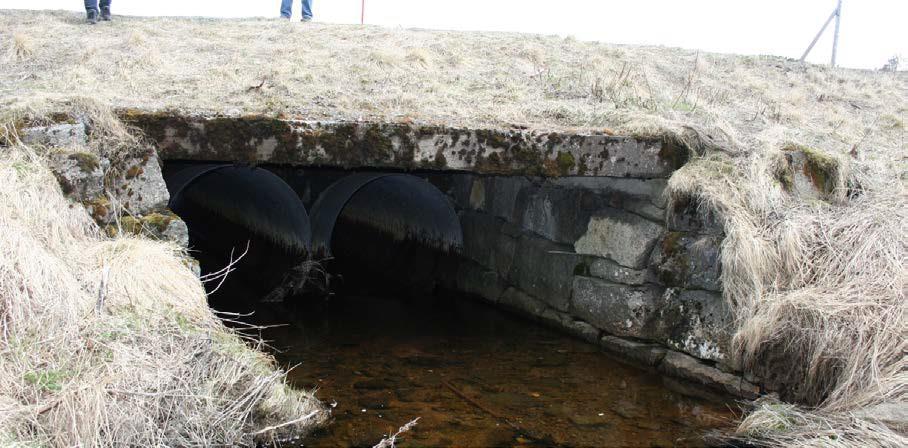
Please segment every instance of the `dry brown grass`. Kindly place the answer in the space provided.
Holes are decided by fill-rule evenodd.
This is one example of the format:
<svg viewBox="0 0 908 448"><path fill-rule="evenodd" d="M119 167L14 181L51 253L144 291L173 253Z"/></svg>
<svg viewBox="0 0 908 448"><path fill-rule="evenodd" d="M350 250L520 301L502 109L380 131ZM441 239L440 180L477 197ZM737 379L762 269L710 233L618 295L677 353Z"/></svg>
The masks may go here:
<svg viewBox="0 0 908 448"><path fill-rule="evenodd" d="M10 63L19 62L24 60L31 56L34 51L30 40L26 35L19 33L14 33L9 36L9 41L6 47L5 58L4 57L5 62Z"/></svg>
<svg viewBox="0 0 908 448"><path fill-rule="evenodd" d="M908 109L908 73L832 69L774 57L737 57L663 48L620 46L533 35L425 31L252 20L158 19L122 18L99 27L85 27L79 14L4 11L0 18L0 39L10 43L14 32L32 44L30 55L0 66L0 106L21 107L89 96L111 106L226 114L265 113L307 119L414 121L458 126L593 130L607 128L617 133L675 139L700 154L670 180L670 191L675 199L693 197L720 216L728 233L722 256L725 295L738 317L733 363L749 370L783 347L776 369L791 370L805 386L804 399L817 405L810 408L764 401L742 424L739 436L777 446L906 446L904 429L885 424L862 410L881 405L906 406L905 340L906 170L905 120ZM781 148L791 142L809 146L838 159L834 194L824 201L787 193L777 178Z"/></svg>
<svg viewBox="0 0 908 448"><path fill-rule="evenodd" d="M688 136L693 128L730 150L754 151L792 141L834 152L848 152L857 142L866 157L893 160L893 150L905 151L904 126L889 123L904 123L908 102L908 73L857 71L807 65L776 57L738 57L667 48L622 46L527 34L427 31L254 19L232 20L118 17L116 21L89 28L79 13L16 11L0 13L0 42L8 42L13 34L27 37L34 51L26 60L0 65L0 103L14 104L42 98L91 97L111 106L221 113L271 113L313 119L416 121L476 127L507 127L515 124L544 129L611 129L619 133Z"/></svg>
<svg viewBox="0 0 908 448"><path fill-rule="evenodd" d="M4 229L0 244L0 445L49 446L201 446L247 444L272 437L303 434L328 418L318 402L308 392L291 390L270 357L250 346L213 316L200 281L187 266L182 249L172 244L128 237L104 238L85 210L66 199L38 151L18 144L0 147L0 228ZM116 134L117 128L101 129L102 116L94 121L99 136ZM279 424L312 414L309 418L285 427ZM277 427L259 434L267 426Z"/></svg>
<svg viewBox="0 0 908 448"><path fill-rule="evenodd" d="M805 411L793 405L764 399L757 402L756 408L741 425L738 431L763 445L785 447L813 447L836 448L867 447L906 447L906 437L894 431L888 426L872 418L860 418L847 413L830 413L819 411Z"/></svg>
<svg viewBox="0 0 908 448"><path fill-rule="evenodd" d="M695 198L703 209L716 212L727 233L722 249L724 295L737 316L732 362L743 371L770 371L800 386L796 395L807 407L764 401L742 421L737 436L773 446L905 446L908 442L903 423L881 422L889 417L864 410L908 407L908 324L905 291L908 260L908 192L896 173L879 163L865 163L841 157L835 160L835 190L825 201L790 193L776 176L784 159L778 151L767 151L737 158L716 154L694 160L670 178L669 189L674 199Z"/></svg>

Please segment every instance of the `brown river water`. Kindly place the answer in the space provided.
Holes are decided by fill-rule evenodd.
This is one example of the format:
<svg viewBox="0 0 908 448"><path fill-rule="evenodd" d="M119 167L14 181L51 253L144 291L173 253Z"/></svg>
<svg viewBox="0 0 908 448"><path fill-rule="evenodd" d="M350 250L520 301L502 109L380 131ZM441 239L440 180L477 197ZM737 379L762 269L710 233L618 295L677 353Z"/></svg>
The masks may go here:
<svg viewBox="0 0 908 448"><path fill-rule="evenodd" d="M398 440L398 447L447 446L506 447L525 446L597 446L616 447L709 446L703 436L709 431L727 429L739 407L732 398L700 394L697 387L681 384L616 360L592 345L471 299L460 297L397 300L370 295L345 294L319 300L313 305L256 310L254 323L282 325L261 331L281 365L296 366L288 377L295 387L317 389L316 396L333 407L333 422L298 446L370 447L408 422L419 417L418 423Z"/></svg>

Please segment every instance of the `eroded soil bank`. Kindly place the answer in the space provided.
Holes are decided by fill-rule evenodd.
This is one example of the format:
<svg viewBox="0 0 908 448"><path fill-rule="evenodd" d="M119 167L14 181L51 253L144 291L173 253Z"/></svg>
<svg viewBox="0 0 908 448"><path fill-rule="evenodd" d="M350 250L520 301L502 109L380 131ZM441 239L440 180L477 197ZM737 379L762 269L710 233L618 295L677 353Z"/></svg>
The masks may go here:
<svg viewBox="0 0 908 448"><path fill-rule="evenodd" d="M306 446L371 446L413 418L421 419L398 446L704 446L706 432L731 426L737 405L731 397L706 396L698 392L702 388L683 385L650 372L623 364L586 343L463 296L427 297L411 299L347 291L315 304L310 301L273 308L258 308L250 320L259 325L283 325L262 330L262 335L270 342L280 363L295 367L288 380L298 388L317 389L316 396L333 407L334 420L324 432L301 442Z"/></svg>

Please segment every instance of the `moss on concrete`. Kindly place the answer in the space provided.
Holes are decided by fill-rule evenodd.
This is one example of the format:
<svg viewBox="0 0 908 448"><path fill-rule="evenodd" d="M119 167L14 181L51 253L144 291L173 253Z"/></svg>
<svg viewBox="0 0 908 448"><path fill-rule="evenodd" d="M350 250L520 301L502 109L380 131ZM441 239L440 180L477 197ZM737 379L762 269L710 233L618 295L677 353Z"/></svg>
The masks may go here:
<svg viewBox="0 0 908 448"><path fill-rule="evenodd" d="M662 256L664 260L657 273L660 281L664 284L670 286L681 286L689 271L691 263L683 245L682 244L683 232L672 231L666 234L662 241L661 246Z"/></svg>
<svg viewBox="0 0 908 448"><path fill-rule="evenodd" d="M798 152L804 155L805 161L802 168L802 172L821 193L826 194L830 194L835 186L835 179L838 174L839 166L839 161L834 157L820 150L802 145L790 144L782 148L784 152Z"/></svg>
<svg viewBox="0 0 908 448"><path fill-rule="evenodd" d="M533 173L533 174L551 178L560 177L560 171L557 162L554 160L548 159L544 159L542 163L542 169L540 173Z"/></svg>
<svg viewBox="0 0 908 448"><path fill-rule="evenodd" d="M144 173L144 168L140 165L137 164L130 167L125 173L125 179L131 179L135 178Z"/></svg>
<svg viewBox="0 0 908 448"><path fill-rule="evenodd" d="M588 171L587 161L587 157L585 156L583 157L581 157L581 158L577 164L577 175L582 176L586 175Z"/></svg>
<svg viewBox="0 0 908 448"><path fill-rule="evenodd" d="M414 130L409 126L399 125L393 127L391 140L389 140L392 144L391 149L395 163L407 167L411 167L415 165L418 145L416 137L414 137ZM441 169L447 167L447 161L441 149L435 156L436 168ZM395 137L397 140L399 149L395 153L393 145ZM419 129L420 136L427 131L426 129Z"/></svg>
<svg viewBox="0 0 908 448"><path fill-rule="evenodd" d="M476 130L475 133L477 140L485 146L496 149L508 149L511 145L510 141L507 135L500 131L490 130Z"/></svg>
<svg viewBox="0 0 908 448"><path fill-rule="evenodd" d="M690 155L689 150L683 146L670 141L664 140L661 144L659 155L660 158L668 163L671 168L678 169L688 162Z"/></svg>
<svg viewBox="0 0 908 448"><path fill-rule="evenodd" d="M105 197L100 197L87 201L83 202L83 204L89 212L93 219L100 224L105 223L109 218L111 210L110 209L111 205L109 200Z"/></svg>
<svg viewBox="0 0 908 448"><path fill-rule="evenodd" d="M553 151L556 146L560 145L563 141L563 137L559 134L555 132L548 134L546 141L546 147L549 152Z"/></svg>
<svg viewBox="0 0 908 448"><path fill-rule="evenodd" d="M563 152L559 151L557 156L556 161L559 171L562 176L568 176L574 168L576 164L574 156L569 152Z"/></svg>
<svg viewBox="0 0 908 448"><path fill-rule="evenodd" d="M141 111L133 109L120 110L119 116L125 123L136 127L142 130L145 135L155 141L159 142L163 141L167 135L168 129L178 132L174 137L183 138L188 138L188 120L177 113L164 111L156 112Z"/></svg>
<svg viewBox="0 0 908 448"><path fill-rule="evenodd" d="M434 160L434 168L441 170L447 167L447 160L442 149L436 152Z"/></svg>
<svg viewBox="0 0 908 448"><path fill-rule="evenodd" d="M362 140L356 141L356 145L362 154L364 160L378 162L382 162L391 161L394 157L394 145L390 136L384 134L380 126L372 124L367 127Z"/></svg>
<svg viewBox="0 0 908 448"><path fill-rule="evenodd" d="M92 173L100 167L100 160L98 156L94 154L85 152L76 152L69 155L68 158L74 161L80 170L85 173Z"/></svg>
<svg viewBox="0 0 908 448"><path fill-rule="evenodd" d="M125 121L141 129L153 140L158 140L160 153L164 159L175 159L340 167L345 168L361 167L444 170L452 168L480 173L556 177L575 175L596 175L607 169L609 151L603 147L594 154L590 152L600 137L566 133L528 133L524 130L480 129L476 130L450 128L441 126L403 123L351 122L303 123L256 115L240 117L179 117L178 112L146 113L126 111L122 114ZM659 156L676 168L687 161L687 152L679 146L662 145ZM615 138L613 143L634 145L638 142ZM650 140L642 143L651 146L661 143ZM426 154L426 148L431 147L433 152ZM664 168L655 168L660 174Z"/></svg>
<svg viewBox="0 0 908 448"><path fill-rule="evenodd" d="M349 161L354 160L354 156L351 152L355 136L355 126L352 124L340 124L328 131L321 131L314 133L315 144L322 147L329 159L337 160L344 164L345 161L349 165Z"/></svg>
<svg viewBox="0 0 908 448"><path fill-rule="evenodd" d="M273 156L278 159L283 157L291 161L291 156L297 148L297 138L290 123L282 119L255 115L238 118L226 117L217 117L206 119L180 116L177 112L142 112L134 110L127 110L119 112L123 121L142 130L144 134L159 143L166 141L169 137L181 140L187 140L211 155L210 159L257 162L256 148L267 139L274 139L277 145L273 152ZM162 145L159 149L162 154L170 158L186 157L185 149L175 144ZM203 129L198 129L197 125L201 125Z"/></svg>
<svg viewBox="0 0 908 448"><path fill-rule="evenodd" d="M145 225L157 231L163 232L168 228L171 222L179 219L176 215L169 211L165 211L160 213L153 213L145 216L141 219Z"/></svg>
<svg viewBox="0 0 908 448"><path fill-rule="evenodd" d="M517 171L521 171L525 174L530 175L546 175L547 170L550 174L553 170L557 174L557 165L553 169L551 166L547 167L545 163L547 160L541 152L533 148L522 145L518 145L511 148L508 152L511 156L509 165ZM505 159L506 163L509 160Z"/></svg>
<svg viewBox="0 0 908 448"><path fill-rule="evenodd" d="M109 236L117 236L121 230L126 234L133 235L142 235L160 239L167 230L172 222L181 219L169 211L161 211L138 217L130 216L121 217L118 226L112 224L104 227Z"/></svg>

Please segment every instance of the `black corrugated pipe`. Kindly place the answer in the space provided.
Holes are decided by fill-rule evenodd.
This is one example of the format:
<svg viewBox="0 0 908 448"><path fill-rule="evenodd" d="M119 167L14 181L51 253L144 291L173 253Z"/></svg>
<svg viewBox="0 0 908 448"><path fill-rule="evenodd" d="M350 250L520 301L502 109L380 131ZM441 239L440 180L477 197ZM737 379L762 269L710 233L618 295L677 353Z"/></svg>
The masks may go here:
<svg viewBox="0 0 908 448"><path fill-rule="evenodd" d="M190 249L200 262L203 274L221 269L245 251L248 243L248 253L235 265L236 270L231 276L241 278L242 284L228 276L233 293L239 287L250 287L249 293L256 298L268 294L281 284L292 268L308 257L311 237L309 217L302 202L293 190L280 178L266 169L222 164L169 163L165 166L164 177L171 195L170 208L187 223L190 233Z"/></svg>
<svg viewBox="0 0 908 448"><path fill-rule="evenodd" d="M323 192L312 207L313 237L313 250L333 257L332 268L348 278L355 277L358 282L370 282L372 287L387 285L405 286L419 292L434 288L438 268L451 255L461 252L463 245L462 233L458 217L449 199L430 183L416 176L394 173L359 173L340 179Z"/></svg>

